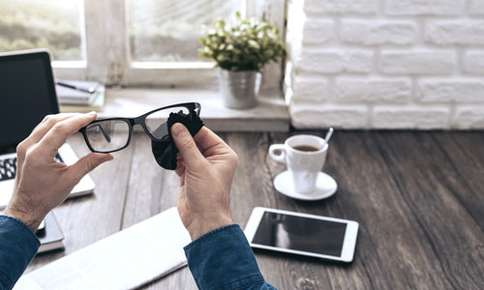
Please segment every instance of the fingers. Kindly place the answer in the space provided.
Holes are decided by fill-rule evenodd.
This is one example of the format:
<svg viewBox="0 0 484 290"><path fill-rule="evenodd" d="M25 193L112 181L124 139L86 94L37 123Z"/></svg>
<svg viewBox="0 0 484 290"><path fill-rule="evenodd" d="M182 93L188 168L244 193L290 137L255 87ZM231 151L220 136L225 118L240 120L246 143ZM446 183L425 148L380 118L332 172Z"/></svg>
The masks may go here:
<svg viewBox="0 0 484 290"><path fill-rule="evenodd" d="M111 154L97 153L90 153L77 161L76 163L70 166L67 170L69 177L77 183L83 176L87 174L98 166L105 162L113 159L113 156Z"/></svg>
<svg viewBox="0 0 484 290"><path fill-rule="evenodd" d="M214 147L218 145L221 145L228 146L221 138L208 128L204 126L199 130L199 131L194 137L194 139L198 146L202 152L207 150L212 147Z"/></svg>
<svg viewBox="0 0 484 290"><path fill-rule="evenodd" d="M196 134L194 138L198 146L201 150L204 156L223 156L227 161L231 160L231 162L235 167L238 163L238 158L237 154L233 151L231 147L224 142L221 138L212 131L206 127L202 127L202 129Z"/></svg>
<svg viewBox="0 0 484 290"><path fill-rule="evenodd" d="M17 168L21 169L25 158L26 154L30 147L40 141L49 130L57 123L71 117L80 115L82 114L76 113L60 113L62 114L50 115L45 116L43 120L36 126L29 136L18 145L16 149L17 157ZM17 170L16 184L21 177L22 170Z"/></svg>
<svg viewBox="0 0 484 290"><path fill-rule="evenodd" d="M180 123L175 123L171 128L172 135L175 143L183 159L185 166L189 168L192 167L199 167L205 160L205 159L199 150L195 142L189 132L185 127L185 126Z"/></svg>
<svg viewBox="0 0 484 290"><path fill-rule="evenodd" d="M179 178L180 184L180 186L182 186L184 185L185 177L185 166L183 162L183 159L178 153L177 158L177 164L176 173Z"/></svg>
<svg viewBox="0 0 484 290"><path fill-rule="evenodd" d="M180 177L182 177L184 173L185 169L184 165L179 165L176 169L176 174Z"/></svg>
<svg viewBox="0 0 484 290"><path fill-rule="evenodd" d="M96 114L93 112L74 116L58 122L44 135L40 141L40 148L47 154L52 157L56 154L58 149L63 145L68 137L73 134L77 132L81 128L86 125L92 121L96 119Z"/></svg>
<svg viewBox="0 0 484 290"><path fill-rule="evenodd" d="M177 155L177 165L176 172L178 176L182 176L183 172L184 174L185 167L183 163L183 160L181 156L179 155Z"/></svg>
<svg viewBox="0 0 484 290"><path fill-rule="evenodd" d="M40 124L37 125L27 139L27 140L31 141L35 143L39 142L50 129L59 122L75 116L80 116L83 114L77 113L59 113L61 114L52 115L48 115L42 120Z"/></svg>
<svg viewBox="0 0 484 290"><path fill-rule="evenodd" d="M21 161L24 157L28 149L34 144L40 141L44 136L56 123L66 119L81 114L75 113L60 113L62 114L51 115L47 115L33 130L30 135L17 146L17 158Z"/></svg>

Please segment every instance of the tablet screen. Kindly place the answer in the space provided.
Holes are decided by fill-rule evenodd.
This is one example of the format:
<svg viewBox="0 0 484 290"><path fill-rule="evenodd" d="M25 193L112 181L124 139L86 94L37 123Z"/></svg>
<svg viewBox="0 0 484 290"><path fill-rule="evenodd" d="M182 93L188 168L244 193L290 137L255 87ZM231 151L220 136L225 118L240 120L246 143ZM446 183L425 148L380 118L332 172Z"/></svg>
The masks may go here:
<svg viewBox="0 0 484 290"><path fill-rule="evenodd" d="M263 215L254 237L251 243L267 246L314 253L333 256L341 256L347 224L346 223L330 221L277 213L265 211Z"/></svg>

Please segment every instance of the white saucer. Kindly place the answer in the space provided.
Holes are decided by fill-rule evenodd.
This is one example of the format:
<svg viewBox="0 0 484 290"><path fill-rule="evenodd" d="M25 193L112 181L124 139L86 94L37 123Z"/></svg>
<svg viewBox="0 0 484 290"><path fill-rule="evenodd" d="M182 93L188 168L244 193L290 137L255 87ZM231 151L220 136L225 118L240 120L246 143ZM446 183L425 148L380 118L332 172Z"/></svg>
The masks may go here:
<svg viewBox="0 0 484 290"><path fill-rule="evenodd" d="M284 195L294 199L310 201L314 200L318 200L327 198L333 195L337 190L337 184L335 180L330 176L324 172L320 172L317 177L316 186L314 190L311 194L305 194L297 193L294 189L293 179L288 171L284 171L276 176L274 179L274 185L277 191Z"/></svg>

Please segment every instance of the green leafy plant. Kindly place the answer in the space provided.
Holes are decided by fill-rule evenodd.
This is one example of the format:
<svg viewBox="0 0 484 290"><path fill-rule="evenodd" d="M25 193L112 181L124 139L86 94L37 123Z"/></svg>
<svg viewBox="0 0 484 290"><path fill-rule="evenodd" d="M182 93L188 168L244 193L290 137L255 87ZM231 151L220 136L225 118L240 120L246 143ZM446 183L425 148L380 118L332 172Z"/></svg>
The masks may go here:
<svg viewBox="0 0 484 290"><path fill-rule="evenodd" d="M264 65L270 62L279 60L285 53L284 45L281 39L278 29L268 22L242 18L238 11L236 14L236 21L234 25L229 25L223 20L216 21L213 28L205 35L199 39L202 46L199 51L202 57L214 60L220 68L233 71L260 71Z"/></svg>

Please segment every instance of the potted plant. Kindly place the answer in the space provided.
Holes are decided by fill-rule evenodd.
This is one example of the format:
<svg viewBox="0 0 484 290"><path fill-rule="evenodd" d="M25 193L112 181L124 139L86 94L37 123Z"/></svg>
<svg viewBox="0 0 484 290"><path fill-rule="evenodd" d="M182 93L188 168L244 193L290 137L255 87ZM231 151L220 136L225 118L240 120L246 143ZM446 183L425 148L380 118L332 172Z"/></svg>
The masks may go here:
<svg viewBox="0 0 484 290"><path fill-rule="evenodd" d="M202 57L214 60L219 68L219 78L221 91L226 106L230 108L241 109L245 109L253 107L257 104L256 97L260 81L260 72L264 65L270 62L279 60L285 53L284 45L277 28L271 24L264 21L260 21L253 19L244 19L237 11L234 25L231 25L222 20L215 21L214 28L210 30L199 40L202 46L199 52Z"/></svg>

